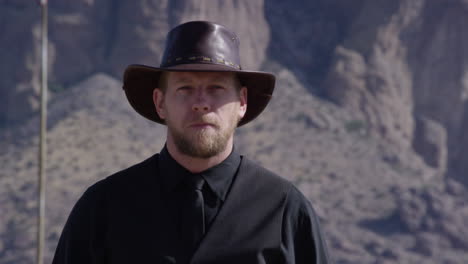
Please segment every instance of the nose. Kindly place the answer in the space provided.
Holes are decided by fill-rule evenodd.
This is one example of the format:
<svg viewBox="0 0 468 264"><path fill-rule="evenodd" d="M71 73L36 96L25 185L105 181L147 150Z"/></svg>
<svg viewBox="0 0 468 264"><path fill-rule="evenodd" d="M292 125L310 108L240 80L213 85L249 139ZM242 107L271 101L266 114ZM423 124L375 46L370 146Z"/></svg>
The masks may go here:
<svg viewBox="0 0 468 264"><path fill-rule="evenodd" d="M196 101L194 102L192 106L192 110L196 112L209 112L210 110L210 106L208 102L205 97L201 94L200 93L197 97Z"/></svg>

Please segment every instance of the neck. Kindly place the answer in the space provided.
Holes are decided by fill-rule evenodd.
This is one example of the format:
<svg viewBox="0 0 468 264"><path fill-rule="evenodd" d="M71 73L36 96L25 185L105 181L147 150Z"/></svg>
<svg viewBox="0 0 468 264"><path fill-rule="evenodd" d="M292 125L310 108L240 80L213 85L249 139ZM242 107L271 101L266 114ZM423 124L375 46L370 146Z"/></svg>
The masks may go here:
<svg viewBox="0 0 468 264"><path fill-rule="evenodd" d="M232 151L233 147L233 138L231 137L225 149L221 152L216 155L209 158L198 158L187 155L180 152L174 143L170 140L167 141L167 147L168 151L173 158L182 166L188 170L193 173L198 173L208 169L219 164L223 161L229 156Z"/></svg>

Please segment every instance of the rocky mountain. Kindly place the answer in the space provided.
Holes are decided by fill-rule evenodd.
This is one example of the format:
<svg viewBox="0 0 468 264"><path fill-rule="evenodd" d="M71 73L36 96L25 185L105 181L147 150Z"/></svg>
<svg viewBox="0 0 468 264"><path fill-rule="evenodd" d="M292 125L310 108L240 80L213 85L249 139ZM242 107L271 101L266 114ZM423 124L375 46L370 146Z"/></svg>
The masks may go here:
<svg viewBox="0 0 468 264"><path fill-rule="evenodd" d="M90 184L149 156L164 145L165 129L139 116L130 108L121 89L120 77L128 63L158 65L166 32L179 23L197 19L217 21L236 31L241 41L243 68L270 71L277 75L277 87L271 104L256 121L237 130L236 144L241 152L294 182L313 203L321 219L331 254L337 263L468 263L468 251L467 158L463 153L468 147L466 135L468 86L466 70L468 55L465 51L467 35L463 28L467 21L468 2L463 0L386 0L244 1L181 0L151 1L94 0L64 1L49 0L50 72L49 134L47 204L47 248L46 261L50 261L63 225L73 204ZM33 263L35 251L38 120L39 36L40 8L31 0L2 0L0 4L0 56L5 61L0 66L0 166L0 263Z"/></svg>

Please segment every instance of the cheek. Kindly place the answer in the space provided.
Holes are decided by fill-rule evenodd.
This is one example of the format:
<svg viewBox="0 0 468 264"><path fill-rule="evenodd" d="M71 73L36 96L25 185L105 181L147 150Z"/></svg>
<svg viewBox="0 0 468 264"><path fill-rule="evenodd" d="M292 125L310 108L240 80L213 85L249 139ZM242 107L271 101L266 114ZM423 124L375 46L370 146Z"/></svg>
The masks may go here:
<svg viewBox="0 0 468 264"><path fill-rule="evenodd" d="M173 96L167 96L164 105L166 112L167 115L176 115L180 113L184 108L183 106L185 105L184 100L184 99L179 97Z"/></svg>
<svg viewBox="0 0 468 264"><path fill-rule="evenodd" d="M170 118L173 123L180 124L190 121L193 117L193 112L187 106L176 104L172 104L169 106L168 104L166 107L167 110L166 113L167 118Z"/></svg>
<svg viewBox="0 0 468 264"><path fill-rule="evenodd" d="M166 116L167 116L175 121L179 121L177 120L181 119L181 109L172 105L171 107L166 108Z"/></svg>
<svg viewBox="0 0 468 264"><path fill-rule="evenodd" d="M240 106L238 103L230 103L226 105L223 108L223 116L226 118L224 119L234 120L238 118L239 118Z"/></svg>

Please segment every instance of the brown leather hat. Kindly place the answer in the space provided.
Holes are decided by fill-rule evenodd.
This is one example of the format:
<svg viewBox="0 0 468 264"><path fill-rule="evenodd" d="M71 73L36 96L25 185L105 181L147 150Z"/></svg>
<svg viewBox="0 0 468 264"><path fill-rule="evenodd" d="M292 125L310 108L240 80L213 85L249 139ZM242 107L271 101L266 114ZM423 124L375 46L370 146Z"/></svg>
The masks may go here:
<svg viewBox="0 0 468 264"><path fill-rule="evenodd" d="M164 124L164 120L160 118L155 109L152 98L153 90L157 87L161 71L188 71L193 72L197 71L210 72L235 72L243 86L248 88L248 105L246 114L237 126L244 125L257 117L267 105L273 93L275 82L275 77L272 73L241 70L239 51L239 40L233 32L221 25L205 21L194 21L182 24L171 30L168 34L162 61L159 68L142 65L129 65L125 71L123 88L132 107L140 114L153 121Z"/></svg>

